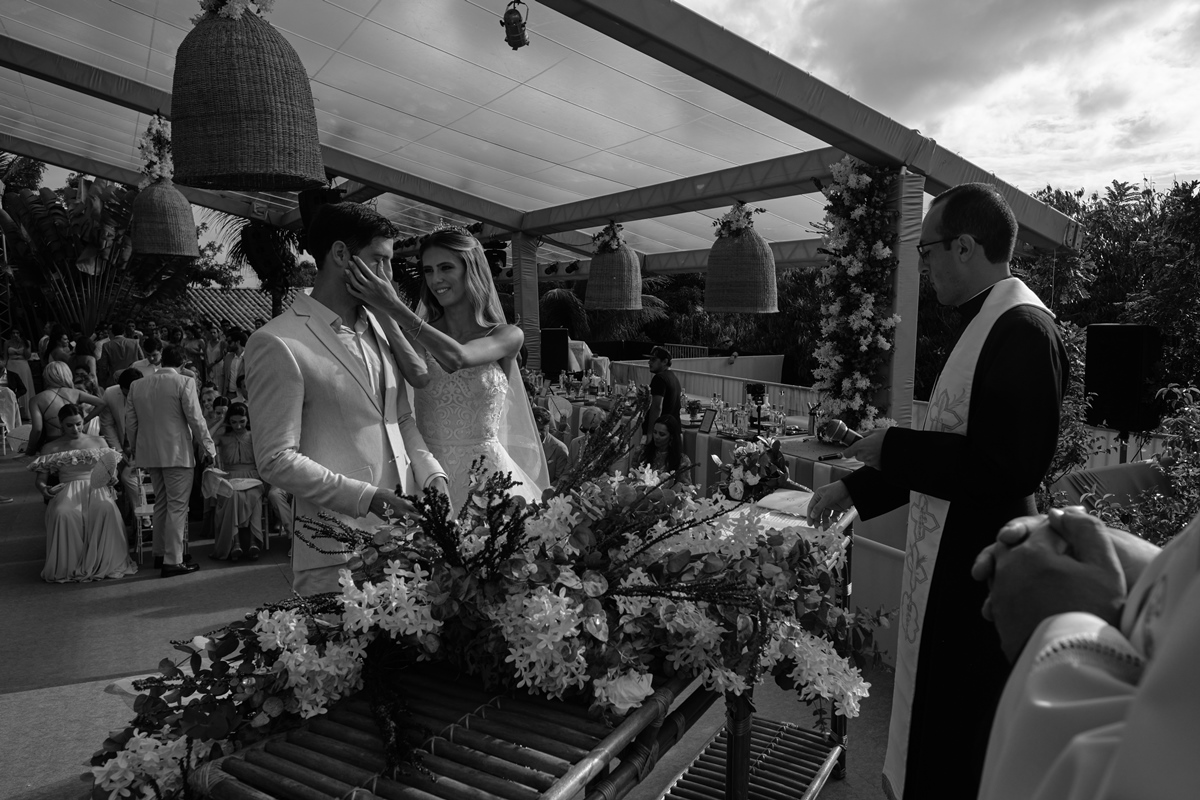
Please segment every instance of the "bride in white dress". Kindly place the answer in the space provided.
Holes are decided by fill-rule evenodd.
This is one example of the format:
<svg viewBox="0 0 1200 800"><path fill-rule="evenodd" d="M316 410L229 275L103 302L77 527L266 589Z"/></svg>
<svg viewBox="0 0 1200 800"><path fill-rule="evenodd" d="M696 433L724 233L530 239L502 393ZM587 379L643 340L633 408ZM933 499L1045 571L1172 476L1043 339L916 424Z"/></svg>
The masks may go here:
<svg viewBox="0 0 1200 800"><path fill-rule="evenodd" d="M415 392L416 423L428 447L447 472L452 508L457 512L467 500L472 463L482 457L487 474L506 471L519 483L511 492L538 501L549 484L547 464L515 359L525 340L521 328L506 323L481 244L461 227L435 230L422 244L420 256L425 279L417 313L408 308L396 293L394 287L357 259L346 273L350 291L378 311L391 315L427 362L430 383Z"/></svg>

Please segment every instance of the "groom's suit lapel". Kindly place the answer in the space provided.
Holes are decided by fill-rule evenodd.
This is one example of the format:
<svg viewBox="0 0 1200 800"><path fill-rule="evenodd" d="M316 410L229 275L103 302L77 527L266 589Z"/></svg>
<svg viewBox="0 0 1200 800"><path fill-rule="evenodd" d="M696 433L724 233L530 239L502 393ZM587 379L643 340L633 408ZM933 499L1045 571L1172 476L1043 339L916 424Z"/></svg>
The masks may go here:
<svg viewBox="0 0 1200 800"><path fill-rule="evenodd" d="M316 317L306 313L304 309L296 309L296 313L307 318L307 325L318 341L328 349L330 353L356 380L376 409L382 413L376 391L371 385L363 365L359 359L349 352L342 342L329 326Z"/></svg>

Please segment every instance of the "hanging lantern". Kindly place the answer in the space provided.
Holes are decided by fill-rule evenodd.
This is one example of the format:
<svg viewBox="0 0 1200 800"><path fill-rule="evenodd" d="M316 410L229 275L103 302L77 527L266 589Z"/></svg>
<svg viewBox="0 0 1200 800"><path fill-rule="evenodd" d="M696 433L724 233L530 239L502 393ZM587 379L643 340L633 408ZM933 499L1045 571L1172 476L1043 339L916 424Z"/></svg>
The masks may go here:
<svg viewBox="0 0 1200 800"><path fill-rule="evenodd" d="M144 161L142 180L139 193L131 205L131 244L133 252L140 254L199 258L196 226L190 202L172 183L173 161L170 125L157 112L151 119L144 134L139 141L139 151Z"/></svg>
<svg viewBox="0 0 1200 800"><path fill-rule="evenodd" d="M190 202L174 185L170 178L162 177L141 191L132 203L131 235L133 251L140 254L175 256L198 258L200 254L198 249L197 232Z"/></svg>
<svg viewBox="0 0 1200 800"><path fill-rule="evenodd" d="M620 234L623 226L611 221L604 229L592 238L596 249L591 262L585 298L585 308L589 310L642 310L640 258L638 254L626 244Z"/></svg>
<svg viewBox="0 0 1200 800"><path fill-rule="evenodd" d="M514 51L530 44L526 34L526 23L517 7L519 5L526 5L528 13L528 5L518 0L513 0L509 3L500 23L505 29L505 41Z"/></svg>
<svg viewBox="0 0 1200 800"><path fill-rule="evenodd" d="M713 224L718 227L717 238L708 257L705 297L705 309L710 312L737 313L778 313L776 269L773 254L767 242L753 229L752 214L764 209L749 209L739 201L719 220Z"/></svg>
<svg viewBox="0 0 1200 800"><path fill-rule="evenodd" d="M326 184L311 88L307 74L297 52L275 28L246 7L246 0L209 1L202 4L206 12L178 47L172 88L176 179L181 185L240 191L297 191ZM217 15L221 9L231 16Z"/></svg>

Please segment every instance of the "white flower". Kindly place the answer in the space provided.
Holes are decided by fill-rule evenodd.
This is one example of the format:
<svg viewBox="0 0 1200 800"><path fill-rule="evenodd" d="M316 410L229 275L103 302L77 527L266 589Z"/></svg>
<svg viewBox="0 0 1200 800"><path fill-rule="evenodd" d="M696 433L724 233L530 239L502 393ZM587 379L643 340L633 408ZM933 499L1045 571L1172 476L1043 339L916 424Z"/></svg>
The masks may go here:
<svg viewBox="0 0 1200 800"><path fill-rule="evenodd" d="M617 674L615 670L609 670L608 675L593 680L593 691L598 702L613 709L619 714L625 714L631 709L639 707L645 699L653 693L651 676L647 673L643 673L628 671Z"/></svg>

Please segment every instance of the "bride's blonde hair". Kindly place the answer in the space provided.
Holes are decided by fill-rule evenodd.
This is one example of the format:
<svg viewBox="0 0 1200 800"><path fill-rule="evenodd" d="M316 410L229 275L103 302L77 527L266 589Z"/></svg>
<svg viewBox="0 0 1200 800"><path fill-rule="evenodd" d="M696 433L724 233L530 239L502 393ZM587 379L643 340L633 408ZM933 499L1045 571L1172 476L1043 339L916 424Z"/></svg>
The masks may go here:
<svg viewBox="0 0 1200 800"><path fill-rule="evenodd" d="M424 280L423 265L424 254L430 248L439 247L456 252L461 256L465 266L465 286L467 295L475 314L475 320L481 327L488 328L506 321L482 246L476 238L461 228L450 227L437 230L430 234L421 245L419 255L422 265L422 281L419 297L418 314L430 322L444 316L444 310Z"/></svg>

